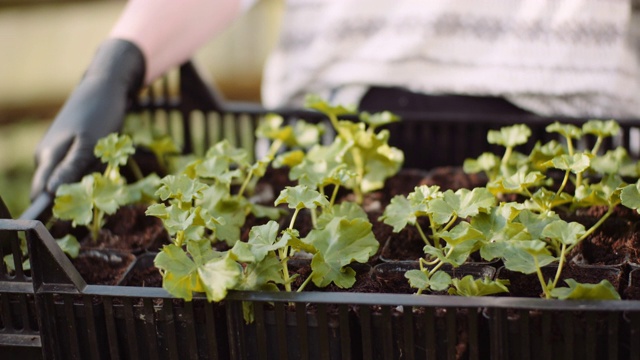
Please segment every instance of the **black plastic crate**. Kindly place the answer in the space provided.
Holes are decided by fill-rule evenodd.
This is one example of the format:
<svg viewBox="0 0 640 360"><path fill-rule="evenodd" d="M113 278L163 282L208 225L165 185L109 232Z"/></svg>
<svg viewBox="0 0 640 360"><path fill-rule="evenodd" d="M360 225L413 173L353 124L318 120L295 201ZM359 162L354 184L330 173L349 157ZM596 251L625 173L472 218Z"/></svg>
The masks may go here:
<svg viewBox="0 0 640 360"><path fill-rule="evenodd" d="M256 358L351 359L435 358L439 359L584 358L603 359L640 358L640 301L617 301L585 302L503 297L465 298L451 296L304 292L300 293L232 292L222 303L214 304L199 296L190 302L174 299L162 288L87 285L39 220L0 220L0 234L9 234L1 239L18 257L17 234L24 234L28 241L32 277L7 275L0 283L1 314L0 345L9 345L10 339L37 338L26 348L37 349L41 344L43 356L48 359L232 359ZM211 145L224 138L239 146L256 151L253 133L260 118L270 111L254 105L222 102L190 63L182 67L178 76L151 88L132 106L131 113L141 124L168 132L186 152L202 153ZM486 143L486 131L515 123L526 123L532 130L531 143L548 138L545 127L556 120L579 123L586 119L499 116L493 117L405 113L401 122L390 125L391 144L405 150L405 167L427 169L438 166L462 164L463 160L494 149ZM619 119L623 136L609 141L608 146L624 145L634 154L631 140L637 130L632 119ZM324 121L319 113L279 108L278 112L291 122L299 119ZM253 303L257 320L249 325L244 323L241 310L243 301ZM46 206L22 218L47 219ZM286 310L287 303L294 303L295 312Z"/></svg>

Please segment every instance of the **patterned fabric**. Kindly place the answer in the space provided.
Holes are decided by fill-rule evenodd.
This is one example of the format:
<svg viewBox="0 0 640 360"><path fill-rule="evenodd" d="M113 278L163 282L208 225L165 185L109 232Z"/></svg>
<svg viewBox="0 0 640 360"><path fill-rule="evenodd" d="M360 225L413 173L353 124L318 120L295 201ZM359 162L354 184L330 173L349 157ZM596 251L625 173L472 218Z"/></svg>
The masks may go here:
<svg viewBox="0 0 640 360"><path fill-rule="evenodd" d="M403 86L413 91L432 94L452 94L500 96L525 109L544 115L611 117L640 117L640 76L639 71L640 31L638 14L629 0L286 0L287 4L279 43L266 65L263 86L263 101L266 106L299 106L306 93L317 93L341 103L357 103L369 85L388 86Z"/></svg>

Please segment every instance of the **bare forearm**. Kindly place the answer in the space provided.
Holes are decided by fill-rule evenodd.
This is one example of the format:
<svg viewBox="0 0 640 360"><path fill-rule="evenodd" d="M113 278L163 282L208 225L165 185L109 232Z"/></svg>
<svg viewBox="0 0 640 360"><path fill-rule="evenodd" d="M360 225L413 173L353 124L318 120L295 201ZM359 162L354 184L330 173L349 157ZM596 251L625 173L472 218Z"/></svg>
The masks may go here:
<svg viewBox="0 0 640 360"><path fill-rule="evenodd" d="M126 6L122 14L110 33L110 37L124 39L132 42L140 48L145 56L147 64L145 82L149 83L169 69L187 60L195 53L197 49L223 30L240 14L243 6L243 0L130 0Z"/></svg>

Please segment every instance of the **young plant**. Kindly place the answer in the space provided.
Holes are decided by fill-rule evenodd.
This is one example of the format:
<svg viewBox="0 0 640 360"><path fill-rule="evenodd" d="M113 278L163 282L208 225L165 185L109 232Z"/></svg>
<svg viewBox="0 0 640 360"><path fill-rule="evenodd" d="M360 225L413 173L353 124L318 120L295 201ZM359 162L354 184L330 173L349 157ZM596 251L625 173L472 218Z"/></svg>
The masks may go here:
<svg viewBox="0 0 640 360"><path fill-rule="evenodd" d="M113 214L122 206L147 199L154 192L159 180L156 175L150 175L131 186L127 185L126 179L120 174L120 166L125 165L135 150L130 138L125 135L120 135L113 133L97 142L94 153L106 166L103 173L94 173L84 176L79 183L63 184L58 188L54 202L53 213L54 217L63 220L71 220L74 227L80 225L87 226L90 231L93 242L97 241L99 231L103 227L106 216Z"/></svg>
<svg viewBox="0 0 640 360"><path fill-rule="evenodd" d="M582 224L562 220L554 213L538 214L523 208L517 204L502 204L489 214L484 214L473 219L472 224L483 233L483 245L480 252L484 259L491 260L498 258L503 260L505 268L526 274L537 274L545 298L619 299L619 295L608 281L604 281L598 284L579 284L573 280L565 280L569 288L559 287L559 280L566 261L566 255L590 234L590 230L586 230ZM547 282L542 271L543 267L557 262L557 267L554 277Z"/></svg>
<svg viewBox="0 0 640 360"><path fill-rule="evenodd" d="M389 112L384 112L376 114L363 113L359 114L359 122L340 120L341 116L356 114L355 110L340 106L332 106L318 97L310 95L306 99L306 107L322 112L328 117L336 133L335 147L343 150L338 161L347 165L348 169L355 175L347 187L353 190L357 203L361 204L363 200L363 194L382 188L386 179L396 174L400 169L404 160L404 153L399 149L388 145L389 131L385 129L377 131L380 127L393 122L399 121L399 117Z"/></svg>
<svg viewBox="0 0 640 360"><path fill-rule="evenodd" d="M472 252L478 250L481 232L473 227L466 219L488 211L494 206L496 199L486 188L465 189L440 191L439 187L422 185L406 196L398 195L393 198L381 217L382 221L393 227L393 232L399 232L409 225L415 226L425 243L424 249L426 257L419 259L420 269L407 271L405 275L412 287L416 288L419 295L424 291L441 291L449 289L453 285L461 288L455 291L466 292L462 288L468 285L482 287L493 282L458 282L454 283L450 275L441 269L446 264L456 268L466 262ZM419 218L427 218L429 226L429 235L422 229ZM501 289L501 286L487 285L486 291L493 291L488 288Z"/></svg>

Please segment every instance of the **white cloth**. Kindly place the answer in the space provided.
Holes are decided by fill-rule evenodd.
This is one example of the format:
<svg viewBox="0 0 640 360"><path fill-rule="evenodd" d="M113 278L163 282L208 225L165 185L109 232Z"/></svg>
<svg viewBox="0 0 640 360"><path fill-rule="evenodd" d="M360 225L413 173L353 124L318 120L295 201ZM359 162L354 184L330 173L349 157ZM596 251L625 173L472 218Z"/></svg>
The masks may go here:
<svg viewBox="0 0 640 360"><path fill-rule="evenodd" d="M262 92L264 105L268 107L300 106L306 93L315 93L332 98L335 103L356 104L370 85L401 86L417 92L432 94L500 95L522 108L544 115L630 117L640 117L640 19L628 0L286 0L287 4L283 20L281 38L265 67Z"/></svg>

